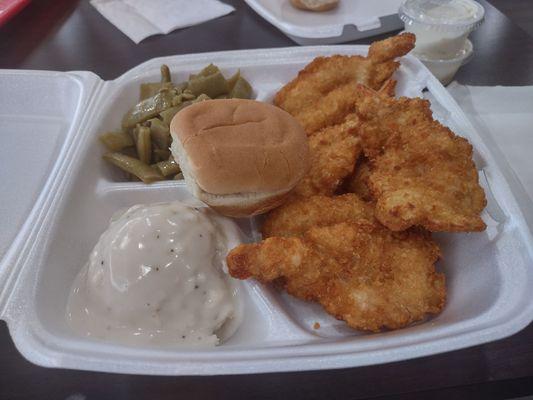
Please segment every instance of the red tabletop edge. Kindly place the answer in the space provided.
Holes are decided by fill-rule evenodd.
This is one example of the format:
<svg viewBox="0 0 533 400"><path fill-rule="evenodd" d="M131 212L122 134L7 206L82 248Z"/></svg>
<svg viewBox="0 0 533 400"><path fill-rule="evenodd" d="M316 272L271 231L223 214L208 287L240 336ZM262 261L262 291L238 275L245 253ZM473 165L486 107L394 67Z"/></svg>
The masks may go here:
<svg viewBox="0 0 533 400"><path fill-rule="evenodd" d="M7 22L29 4L31 0L5 0L0 2L0 26L4 25Z"/></svg>

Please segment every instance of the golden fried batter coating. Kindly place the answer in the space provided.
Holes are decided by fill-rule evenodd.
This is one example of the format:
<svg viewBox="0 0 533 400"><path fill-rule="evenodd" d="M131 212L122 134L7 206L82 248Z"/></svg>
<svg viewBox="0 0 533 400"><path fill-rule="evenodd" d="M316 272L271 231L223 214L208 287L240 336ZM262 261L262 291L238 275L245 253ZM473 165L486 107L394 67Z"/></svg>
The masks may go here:
<svg viewBox="0 0 533 400"><path fill-rule="evenodd" d="M404 34L372 44L367 57L353 56L319 57L303 69L295 79L278 92L273 102L294 116L304 127L309 137L311 169L295 189L290 201L268 214L262 228L263 242L238 246L229 253L227 261L230 274L239 279L254 277L263 282L277 284L296 297L320 303L326 311L356 329L375 331L400 328L443 310L446 296L444 276L436 272L434 265L440 256L440 250L426 230L409 226L420 225L435 230L464 230L479 221L480 192L484 203L484 194L477 181L468 143L434 121L427 103L419 99L389 99L394 93L396 82L390 77L400 64L393 60L414 48L414 35ZM344 181L345 189L355 192L334 197Z"/></svg>
<svg viewBox="0 0 533 400"><path fill-rule="evenodd" d="M297 186L294 191L295 195L307 197L314 195L333 195L345 177L352 173L357 159L361 152L360 140L357 136L357 123L353 120L358 118L353 114L353 118L348 118L344 123L327 127L315 133L309 137L310 168L306 175Z"/></svg>
<svg viewBox="0 0 533 400"><path fill-rule="evenodd" d="M314 196L306 198L298 198L277 208L269 213L263 225L262 230L263 238L275 236L301 236L308 230L314 227L328 226L342 222L358 222L362 220L374 221L374 206L359 199L357 195L353 194L346 194L334 197L322 196Z"/></svg>
<svg viewBox="0 0 533 400"><path fill-rule="evenodd" d="M240 245L228 254L227 263L231 276L240 279L253 277L264 283L273 282L285 288L288 293L305 300L319 302L327 312L344 321L353 328L372 331L401 328L422 319L427 315L439 313L445 304L445 284L443 275L435 271L434 264L440 256L439 248L426 234L414 231L402 232L392 232L378 224L365 221L342 223L330 226L313 228L307 231L303 237L271 237L257 244Z"/></svg>
<svg viewBox="0 0 533 400"><path fill-rule="evenodd" d="M466 139L457 136L449 129L433 119L429 102L425 100L405 98L395 99L384 96L368 88L360 87L357 113L361 119L360 134L365 155L371 159L372 167L368 180L369 187L376 202L376 218L390 229L396 231L403 230L415 225L422 226L431 231L481 231L486 227L480 216L486 204L485 194L478 181L478 174L472 159L472 147Z"/></svg>
<svg viewBox="0 0 533 400"><path fill-rule="evenodd" d="M408 53L414 46L415 38L413 34L406 33L371 44L368 57L356 56L345 56L337 55L329 57L319 57L305 67L294 80L283 87L275 96L274 104L285 110L295 117L302 125L308 134L328 126L340 123L349 113L354 112L354 106L356 98L356 86L359 82L377 91L390 78L399 65L394 59ZM394 83L388 83L385 88L389 91L394 89Z"/></svg>
<svg viewBox="0 0 533 400"><path fill-rule="evenodd" d="M361 148L358 137L359 118L355 112L358 96L357 85L351 82L341 86L324 86L325 89L331 89L330 92L325 93L318 108L314 107L303 110L296 116L305 127L309 137L311 164L310 170L294 192L296 196L333 195L346 177L353 173L355 163L361 152ZM326 68L332 68L341 56L337 56L312 63L310 70L319 75L326 73ZM396 84L394 79L390 78L381 85L379 92L393 97ZM303 97L294 96L294 102L305 101L306 91L299 93ZM314 121L320 121L319 125L314 125ZM294 90L299 91L298 87ZM332 79L336 79L334 75Z"/></svg>
<svg viewBox="0 0 533 400"><path fill-rule="evenodd" d="M368 201L372 201L373 199L372 195L368 186L368 179L370 175L370 164L369 160L365 156L361 156L357 162L355 168L354 173L345 180L344 185L344 190L348 193L354 193L359 196L363 200Z"/></svg>

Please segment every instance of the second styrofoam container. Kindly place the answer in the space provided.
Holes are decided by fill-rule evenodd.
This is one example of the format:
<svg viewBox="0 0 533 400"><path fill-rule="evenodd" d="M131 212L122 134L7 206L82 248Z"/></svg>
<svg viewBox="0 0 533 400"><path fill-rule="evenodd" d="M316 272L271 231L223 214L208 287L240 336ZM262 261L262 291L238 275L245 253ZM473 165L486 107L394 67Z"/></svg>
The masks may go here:
<svg viewBox="0 0 533 400"><path fill-rule="evenodd" d="M397 13L402 0L384 0L376 1L354 0L340 0L338 7L326 12L313 12L296 9L290 4L290 0L245 0L247 4L261 16L298 44L303 45L320 45L341 43L378 35L403 28L403 24L398 17Z"/></svg>

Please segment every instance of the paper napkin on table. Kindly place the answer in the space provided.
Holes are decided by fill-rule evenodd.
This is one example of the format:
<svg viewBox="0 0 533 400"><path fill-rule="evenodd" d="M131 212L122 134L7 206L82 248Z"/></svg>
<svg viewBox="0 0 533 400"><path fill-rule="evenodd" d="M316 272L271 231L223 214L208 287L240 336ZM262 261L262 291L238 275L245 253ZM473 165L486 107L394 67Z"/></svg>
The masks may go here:
<svg viewBox="0 0 533 400"><path fill-rule="evenodd" d="M461 107L475 126L481 135L487 134L492 136L521 182L529 196L533 200L533 86L511 87L503 87L463 86L454 82L446 88Z"/></svg>
<svg viewBox="0 0 533 400"><path fill-rule="evenodd" d="M147 37L157 34L166 34L174 30L194 25L229 14L235 8L217 0L91 0L90 3L109 21L137 44Z"/></svg>

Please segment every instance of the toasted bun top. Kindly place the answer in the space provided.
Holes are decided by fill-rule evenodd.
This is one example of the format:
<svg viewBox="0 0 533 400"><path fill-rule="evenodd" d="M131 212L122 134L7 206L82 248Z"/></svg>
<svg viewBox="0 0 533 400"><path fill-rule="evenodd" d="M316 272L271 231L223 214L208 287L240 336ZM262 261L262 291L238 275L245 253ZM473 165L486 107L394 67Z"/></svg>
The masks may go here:
<svg viewBox="0 0 533 400"><path fill-rule="evenodd" d="M303 129L295 119L285 111L269 104L251 100L234 99L207 100L193 104L178 112L171 122L170 129L173 139L180 141L187 156L191 174L196 180L197 185L206 192L220 195L236 193L275 191L293 188L308 170L309 161L307 137Z"/></svg>
<svg viewBox="0 0 533 400"><path fill-rule="evenodd" d="M339 0L290 0L292 5L297 8L305 10L318 11L326 11L330 10L334 8L339 4Z"/></svg>

